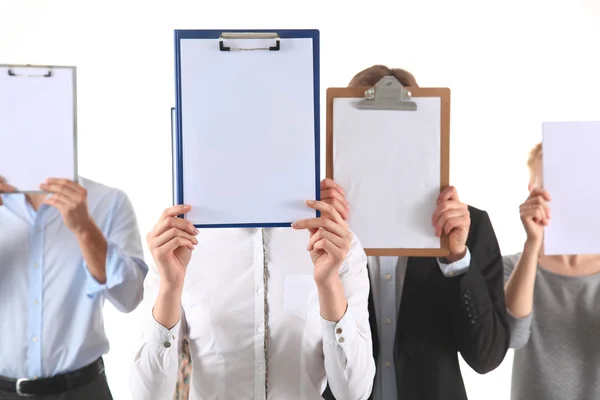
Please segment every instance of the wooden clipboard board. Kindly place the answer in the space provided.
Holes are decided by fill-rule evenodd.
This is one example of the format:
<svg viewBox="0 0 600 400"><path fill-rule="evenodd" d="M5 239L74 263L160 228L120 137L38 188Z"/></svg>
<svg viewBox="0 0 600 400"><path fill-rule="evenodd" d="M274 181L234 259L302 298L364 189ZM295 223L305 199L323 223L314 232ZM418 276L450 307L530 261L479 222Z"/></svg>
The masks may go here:
<svg viewBox="0 0 600 400"><path fill-rule="evenodd" d="M435 97L440 98L440 180L439 187L441 191L449 186L449 147L450 137L449 133L450 127L450 88L418 88L406 87L405 92L412 98ZM372 93L375 88L363 87L361 88L328 88L326 94L326 177L335 180L334 161L334 98L350 98L365 99L368 89ZM365 246L365 251L368 256L403 256L444 257L450 255L448 235L441 235L439 248L382 248ZM402 87L398 81L394 79L395 83Z"/></svg>

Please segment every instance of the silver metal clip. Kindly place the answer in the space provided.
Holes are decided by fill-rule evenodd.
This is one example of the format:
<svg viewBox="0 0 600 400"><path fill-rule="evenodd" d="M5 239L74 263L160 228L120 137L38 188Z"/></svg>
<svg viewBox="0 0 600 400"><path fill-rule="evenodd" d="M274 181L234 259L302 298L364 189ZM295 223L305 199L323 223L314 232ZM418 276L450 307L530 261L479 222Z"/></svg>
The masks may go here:
<svg viewBox="0 0 600 400"><path fill-rule="evenodd" d="M410 100L410 94L396 78L392 76L386 76L376 83L375 86L369 89L365 93L365 99L356 104L358 109L373 110L392 110L417 111L417 104Z"/></svg>
<svg viewBox="0 0 600 400"><path fill-rule="evenodd" d="M250 32L246 33L222 33L219 39L219 47L221 51L231 51L254 50L259 50L276 51L280 50L280 38L279 34L275 33L265 33ZM254 39L254 41L262 39L271 39L275 40L275 46L259 47L254 47L240 48L228 47L223 44L225 39Z"/></svg>

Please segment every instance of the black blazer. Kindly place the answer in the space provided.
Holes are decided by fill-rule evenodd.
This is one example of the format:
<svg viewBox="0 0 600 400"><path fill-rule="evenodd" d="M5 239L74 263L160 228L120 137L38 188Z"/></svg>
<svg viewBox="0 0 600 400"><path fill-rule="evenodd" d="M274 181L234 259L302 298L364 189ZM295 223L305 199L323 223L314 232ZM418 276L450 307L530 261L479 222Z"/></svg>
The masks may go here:
<svg viewBox="0 0 600 400"><path fill-rule="evenodd" d="M458 351L472 369L481 374L489 373L501 364L507 352L510 338L504 299L503 263L496 237L488 214L470 206L471 224L467 245L471 254L471 262L468 272L460 276L447 278L443 275L435 257L409 257L398 318L395 347L393 357L395 363L398 400L466 400L467 396L460 370L458 356ZM376 362L380 356L377 330L372 293L369 297L370 322L373 339L373 351ZM322 398L330 400L335 399L327 386Z"/></svg>

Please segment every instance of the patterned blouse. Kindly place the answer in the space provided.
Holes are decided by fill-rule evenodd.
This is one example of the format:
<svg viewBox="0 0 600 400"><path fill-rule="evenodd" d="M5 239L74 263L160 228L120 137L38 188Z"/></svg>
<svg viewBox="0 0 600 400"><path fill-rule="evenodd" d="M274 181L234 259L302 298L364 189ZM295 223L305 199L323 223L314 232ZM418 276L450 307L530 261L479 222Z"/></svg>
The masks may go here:
<svg viewBox="0 0 600 400"><path fill-rule="evenodd" d="M192 368L189 344L184 338L182 345L182 348L179 354L179 370L177 383L175 392L173 400L188 400L189 396L190 384L190 380Z"/></svg>

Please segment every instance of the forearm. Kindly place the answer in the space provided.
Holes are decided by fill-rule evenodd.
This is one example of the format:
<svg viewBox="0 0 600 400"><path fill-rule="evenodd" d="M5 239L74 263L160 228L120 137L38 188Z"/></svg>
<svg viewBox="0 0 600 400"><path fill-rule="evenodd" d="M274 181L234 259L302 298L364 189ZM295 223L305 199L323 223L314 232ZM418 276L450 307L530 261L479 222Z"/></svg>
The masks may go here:
<svg viewBox="0 0 600 400"><path fill-rule="evenodd" d="M493 251L483 255L476 253L467 272L461 276L449 279L456 281L457 286L448 302L452 313L454 332L459 351L465 360L476 372L483 374L493 370L502 362L508 349L510 337L503 292L502 260L498 248L494 247Z"/></svg>
<svg viewBox="0 0 600 400"><path fill-rule="evenodd" d="M131 367L130 382L131 393L134 400L145 400L154 399L158 400L171 398L176 386L178 367L178 351L180 339L180 323L173 330L168 330L158 324L149 313L145 316L147 322L144 334L144 342L136 353Z"/></svg>
<svg viewBox="0 0 600 400"><path fill-rule="evenodd" d="M159 290L152 314L157 323L158 323L167 329L172 329L177 324L180 319L181 309L181 302L182 288L178 287L172 287L167 285L161 284Z"/></svg>
<svg viewBox="0 0 600 400"><path fill-rule="evenodd" d="M106 270L106 262L108 245L106 239L103 234L93 221L90 221L89 225L77 235L78 242L83 258L90 273L101 285L107 282Z"/></svg>
<svg viewBox="0 0 600 400"><path fill-rule="evenodd" d="M364 321L357 320L349 305L346 313L338 323L322 320L324 363L329 389L335 398L351 400L366 400L371 393L375 374L375 364L372 351L372 342L370 333L366 327L359 328L359 323L364 325Z"/></svg>
<svg viewBox="0 0 600 400"><path fill-rule="evenodd" d="M333 281L321 284L317 284L321 316L328 321L337 322L345 315L348 304L341 281L337 276Z"/></svg>
<svg viewBox="0 0 600 400"><path fill-rule="evenodd" d="M539 251L540 246L536 243L526 243L522 254L516 265L514 270L505 287L505 299L508 310L517 318L523 318L531 314L533 307L533 298Z"/></svg>

